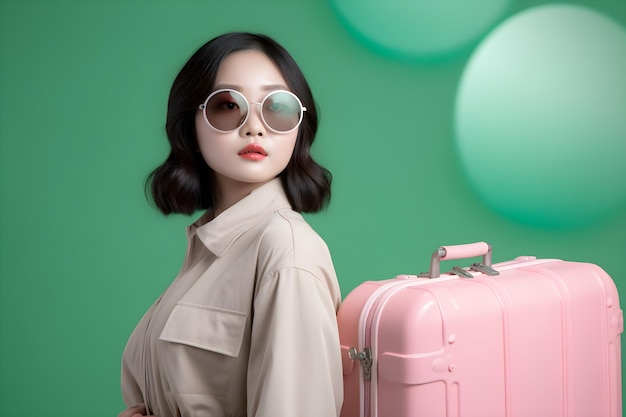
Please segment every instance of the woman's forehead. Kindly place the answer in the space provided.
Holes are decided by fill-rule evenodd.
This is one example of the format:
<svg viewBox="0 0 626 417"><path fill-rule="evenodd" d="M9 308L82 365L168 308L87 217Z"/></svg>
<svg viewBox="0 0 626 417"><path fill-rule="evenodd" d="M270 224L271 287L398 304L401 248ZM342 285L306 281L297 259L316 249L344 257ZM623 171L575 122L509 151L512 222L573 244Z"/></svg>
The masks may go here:
<svg viewBox="0 0 626 417"><path fill-rule="evenodd" d="M286 81L282 74L274 62L263 52L256 50L244 50L231 53L223 59L218 70L215 81L215 87L224 88L264 90L270 90L280 88L286 88Z"/></svg>

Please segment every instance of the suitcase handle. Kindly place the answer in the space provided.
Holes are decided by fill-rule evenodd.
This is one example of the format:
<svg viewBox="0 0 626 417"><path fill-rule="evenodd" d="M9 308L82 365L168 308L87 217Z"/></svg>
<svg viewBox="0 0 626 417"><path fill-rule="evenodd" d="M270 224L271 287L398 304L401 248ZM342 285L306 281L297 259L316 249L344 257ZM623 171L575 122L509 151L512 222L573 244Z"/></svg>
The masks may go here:
<svg viewBox="0 0 626 417"><path fill-rule="evenodd" d="M488 267L490 267L492 263L492 246L484 242L477 242L475 243L458 245L442 246L437 249L432 255L431 259L430 268L428 275L429 278L436 278L440 276L440 261L475 257L482 256L483 258L482 264Z"/></svg>

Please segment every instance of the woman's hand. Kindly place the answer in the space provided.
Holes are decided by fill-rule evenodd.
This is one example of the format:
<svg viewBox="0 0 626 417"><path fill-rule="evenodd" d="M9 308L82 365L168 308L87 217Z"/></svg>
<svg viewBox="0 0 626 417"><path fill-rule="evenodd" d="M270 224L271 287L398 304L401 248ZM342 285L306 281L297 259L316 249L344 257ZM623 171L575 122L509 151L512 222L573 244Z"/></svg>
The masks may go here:
<svg viewBox="0 0 626 417"><path fill-rule="evenodd" d="M130 407L120 413L118 417L156 417L154 416L147 416L144 414L146 410L145 406L143 404L131 407Z"/></svg>

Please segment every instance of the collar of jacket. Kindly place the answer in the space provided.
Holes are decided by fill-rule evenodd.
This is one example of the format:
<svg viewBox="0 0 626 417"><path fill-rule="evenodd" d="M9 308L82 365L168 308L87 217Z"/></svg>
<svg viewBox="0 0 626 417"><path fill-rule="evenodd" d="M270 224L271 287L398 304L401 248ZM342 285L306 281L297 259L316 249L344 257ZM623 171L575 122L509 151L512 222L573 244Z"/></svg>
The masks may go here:
<svg viewBox="0 0 626 417"><path fill-rule="evenodd" d="M200 239L208 249L218 257L223 256L235 240L254 225L268 215L282 209L292 209L284 190L280 178L276 178L271 181L259 187L212 220L203 225L198 227L195 231Z"/></svg>

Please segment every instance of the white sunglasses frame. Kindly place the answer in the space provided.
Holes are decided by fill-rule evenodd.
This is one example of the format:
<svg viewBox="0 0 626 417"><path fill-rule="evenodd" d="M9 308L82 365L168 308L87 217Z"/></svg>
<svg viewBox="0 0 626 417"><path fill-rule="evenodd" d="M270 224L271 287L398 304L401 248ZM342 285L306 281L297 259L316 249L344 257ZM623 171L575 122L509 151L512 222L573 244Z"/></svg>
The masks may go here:
<svg viewBox="0 0 626 417"><path fill-rule="evenodd" d="M199 105L198 109L202 111L204 122L212 129L221 133L229 133L235 131L245 125L249 117L252 105L254 104L258 106L257 110L260 118L266 128L275 133L280 134L286 134L298 129L302 122L306 108L295 94L287 90L274 90L268 93L261 102L251 102L246 98L244 94L237 90L226 88L224 89L219 89L210 93L203 103ZM241 96L244 100L248 107L246 115L240 125L233 129L229 130L222 130L212 125L209 121L205 111L208 102L213 96L225 92L234 92ZM266 100L275 93L286 93L294 98L300 106L300 114L298 122L293 128L287 131L280 131L273 128L266 121L261 110Z"/></svg>

